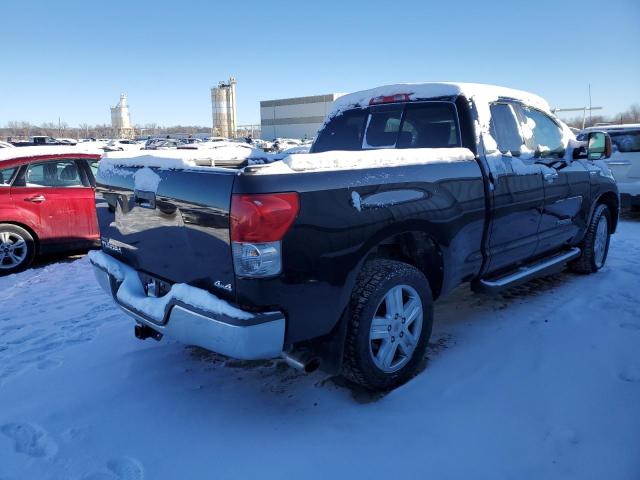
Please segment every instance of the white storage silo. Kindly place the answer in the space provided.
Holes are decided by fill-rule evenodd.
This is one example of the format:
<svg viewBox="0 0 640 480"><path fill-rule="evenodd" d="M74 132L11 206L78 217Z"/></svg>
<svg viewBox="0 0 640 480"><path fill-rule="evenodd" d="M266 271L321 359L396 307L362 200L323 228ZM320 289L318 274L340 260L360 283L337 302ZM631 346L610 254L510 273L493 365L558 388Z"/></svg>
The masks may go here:
<svg viewBox="0 0 640 480"><path fill-rule="evenodd" d="M213 135L231 138L235 137L237 128L236 115L235 87L236 81L234 77L231 77L228 83L223 82L219 82L218 86L211 89L212 114L213 120Z"/></svg>

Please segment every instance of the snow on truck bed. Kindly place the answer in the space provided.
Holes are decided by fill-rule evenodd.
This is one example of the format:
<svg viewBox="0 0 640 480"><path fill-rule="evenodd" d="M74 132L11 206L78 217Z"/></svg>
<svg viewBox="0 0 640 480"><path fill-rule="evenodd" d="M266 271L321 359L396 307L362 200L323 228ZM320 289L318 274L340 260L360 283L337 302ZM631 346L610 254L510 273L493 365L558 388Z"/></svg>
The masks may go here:
<svg viewBox="0 0 640 480"><path fill-rule="evenodd" d="M359 169L402 166L403 165L416 165L440 162L473 161L475 156L468 148L421 148L419 149L381 149L357 151L331 151L309 154L292 154L277 162L272 163L258 170L257 174L276 174L312 171L327 171L345 169Z"/></svg>
<svg viewBox="0 0 640 480"><path fill-rule="evenodd" d="M332 151L309 154L292 154L285 156L264 154L258 157L248 157L250 165L261 165L255 172L259 174L281 174L312 171L325 171L345 169L359 169L415 165L439 162L469 161L474 159L473 153L468 148L439 148L429 149L421 148L419 149L381 149L358 151ZM170 150L171 156L165 156L164 152L159 154L143 155L120 154L116 156L108 155L100 163L100 170L105 174L126 174L117 167L126 166L144 167L136 175L136 186L139 174L145 183L149 182L153 184L156 180L149 167L165 169L207 169L215 166L215 160L210 157L196 157L192 154L176 153ZM211 162L210 167L203 166L203 158ZM217 158L221 160L229 158L221 155Z"/></svg>
<svg viewBox="0 0 640 480"><path fill-rule="evenodd" d="M640 355L640 323L637 288L640 283L640 219L622 221L612 240L606 267L596 275L559 274L547 280L538 280L497 297L487 297L462 288L436 303L434 328L424 371L405 385L384 396L373 396L319 372L307 376L292 370L279 361L239 362L169 340L140 342L133 335L133 320L120 311L96 283L88 258L52 264L0 278L0 478L10 480L59 480L286 479L400 478L417 479L635 480L640 478ZM400 451L390 454L390 445L401 445Z"/></svg>
<svg viewBox="0 0 640 480"><path fill-rule="evenodd" d="M262 151L249 145L232 142L214 142L215 147L208 148L200 146L195 149L153 150L147 150L116 152L110 152L104 155L100 163L100 170L107 171L119 166L150 167L155 167L169 169L193 169L214 167L216 161L227 160L243 160L249 158L263 158L269 155Z"/></svg>

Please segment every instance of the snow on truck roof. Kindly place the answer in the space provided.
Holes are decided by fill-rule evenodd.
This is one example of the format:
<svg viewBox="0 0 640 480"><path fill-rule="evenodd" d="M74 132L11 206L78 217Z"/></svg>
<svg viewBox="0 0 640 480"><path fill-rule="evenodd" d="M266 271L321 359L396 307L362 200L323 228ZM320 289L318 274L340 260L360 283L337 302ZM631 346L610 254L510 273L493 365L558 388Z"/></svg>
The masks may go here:
<svg viewBox="0 0 640 480"><path fill-rule="evenodd" d="M397 95L407 95L407 100L413 100L462 95L472 98L492 101L502 97L515 99L549 112L549 104L542 98L532 93L514 89L486 84L445 82L433 82L431 83L408 83L388 85L344 95L335 101L330 117L350 108L355 108L369 105L371 101L381 97L391 97Z"/></svg>

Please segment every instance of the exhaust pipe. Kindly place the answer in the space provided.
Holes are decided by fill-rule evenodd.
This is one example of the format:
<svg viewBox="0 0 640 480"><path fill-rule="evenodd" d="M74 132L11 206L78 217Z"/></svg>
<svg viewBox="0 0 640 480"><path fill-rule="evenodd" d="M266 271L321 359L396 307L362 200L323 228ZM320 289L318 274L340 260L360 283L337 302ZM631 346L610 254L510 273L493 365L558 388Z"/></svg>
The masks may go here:
<svg viewBox="0 0 640 480"><path fill-rule="evenodd" d="M318 357L314 357L307 351L300 351L296 353L283 352L282 357L289 366L306 373L311 373L318 369L320 365L320 361Z"/></svg>
<svg viewBox="0 0 640 480"><path fill-rule="evenodd" d="M146 325L136 324L134 327L134 336L140 340L144 340L148 338L152 338L158 342L162 338L162 334L154 330L150 327Z"/></svg>

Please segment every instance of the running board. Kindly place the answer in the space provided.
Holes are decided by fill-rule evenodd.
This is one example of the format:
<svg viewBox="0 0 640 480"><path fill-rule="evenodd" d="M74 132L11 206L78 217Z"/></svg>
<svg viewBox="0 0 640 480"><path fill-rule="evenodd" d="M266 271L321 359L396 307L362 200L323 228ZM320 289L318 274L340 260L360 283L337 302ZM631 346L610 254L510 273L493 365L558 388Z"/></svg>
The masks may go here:
<svg viewBox="0 0 640 480"><path fill-rule="evenodd" d="M477 292L493 294L498 293L505 289L521 284L535 277L558 272L562 270L567 262L576 258L581 254L581 250L575 247L568 250L543 259L531 264L523 266L512 272L492 279L481 279L472 283L472 289Z"/></svg>

